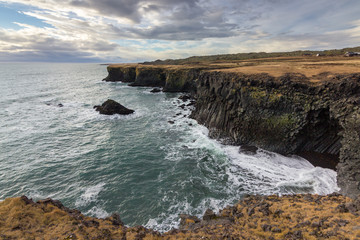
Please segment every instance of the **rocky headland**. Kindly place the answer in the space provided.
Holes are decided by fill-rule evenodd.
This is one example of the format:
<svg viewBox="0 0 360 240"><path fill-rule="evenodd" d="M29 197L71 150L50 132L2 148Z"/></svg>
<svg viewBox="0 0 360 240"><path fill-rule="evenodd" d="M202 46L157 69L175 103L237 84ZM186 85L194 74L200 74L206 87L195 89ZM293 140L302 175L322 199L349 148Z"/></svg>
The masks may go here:
<svg viewBox="0 0 360 240"><path fill-rule="evenodd" d="M193 99L191 103L195 107L190 116L210 129L210 136L241 147L239 151L251 152L261 148L287 155L296 154L306 158L315 165L332 168L337 171L337 178L341 194L336 193L325 196L312 195L266 196L250 196L246 197L233 206L229 206L217 213L207 210L202 219L192 216L181 214L180 227L163 234L141 226L129 227L122 222L119 215L115 214L105 219L99 219L85 216L78 211L65 207L59 201L48 199L35 202L25 196L18 198L8 198L0 203L0 239L7 239L360 239L360 151L360 60L340 57L282 57L262 59L244 60L228 62L204 62L188 65L184 64L170 65L154 63L109 65L108 69L109 75L103 80L114 82L118 81L127 82L133 86L149 86L160 89L165 92L186 92Z"/></svg>
<svg viewBox="0 0 360 240"><path fill-rule="evenodd" d="M185 65L160 65L152 64L112 65L108 66L109 75L104 81L117 81L128 82L133 86L143 86L162 87L164 92L188 92L196 100L195 109L190 116L210 129L210 137L218 138L231 144L257 147L287 155L295 154L304 157L315 165L335 169L337 173L337 180L342 194L354 198L360 194L360 83L360 60L341 57L305 58L295 57L291 58L259 59L234 62Z"/></svg>

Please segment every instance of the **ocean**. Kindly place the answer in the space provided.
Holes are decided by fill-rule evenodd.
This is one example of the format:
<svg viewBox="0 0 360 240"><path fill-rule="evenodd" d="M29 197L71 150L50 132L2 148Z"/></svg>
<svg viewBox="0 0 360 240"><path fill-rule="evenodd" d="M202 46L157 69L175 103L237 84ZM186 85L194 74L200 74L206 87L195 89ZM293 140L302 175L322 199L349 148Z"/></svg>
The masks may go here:
<svg viewBox="0 0 360 240"><path fill-rule="evenodd" d="M101 81L107 75L106 66L98 64L56 63L1 63L0 68L0 165L0 200L10 197L25 195L36 200L49 197L59 200L67 207L79 209L83 214L103 218L116 211L126 224L132 226L141 224L159 231L166 231L178 226L180 212L200 217L208 207L215 211L236 202L247 194L283 194L306 193L328 194L338 190L335 171L313 166L306 160L296 156L287 157L260 149L255 155L247 155L239 152L239 147L226 145L208 137L208 130L189 117L191 110L178 107L183 103L178 98L182 93L150 93L151 87L130 87L125 83L109 83ZM131 109L136 110L134 114L123 116L118 115L108 116L101 115L93 109L93 105L99 105L108 99L112 99Z"/></svg>

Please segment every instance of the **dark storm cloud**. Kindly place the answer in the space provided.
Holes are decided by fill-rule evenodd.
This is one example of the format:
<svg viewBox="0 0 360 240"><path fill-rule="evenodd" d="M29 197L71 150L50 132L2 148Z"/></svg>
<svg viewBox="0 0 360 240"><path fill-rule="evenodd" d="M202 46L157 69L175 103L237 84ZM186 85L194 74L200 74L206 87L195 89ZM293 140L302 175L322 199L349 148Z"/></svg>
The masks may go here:
<svg viewBox="0 0 360 240"><path fill-rule="evenodd" d="M0 3L4 2L15 9L21 4L20 13L40 20L48 25L44 27L36 27L30 22L17 20L19 29L10 29L0 28L0 61L5 61L13 55L17 59L44 59L59 58L80 60L89 58L118 59L117 56L122 56L132 61L137 60L140 55L142 59L177 58L198 55L256 51L283 51L299 49L314 49L337 48L345 46L357 46L360 36L360 20L358 12L360 1L356 0L337 1L333 0L305 0L301 1L281 0L142 0L65 0L61 1L51 0L14 0L8 1L0 0ZM26 11L24 6L30 6Z"/></svg>
<svg viewBox="0 0 360 240"><path fill-rule="evenodd" d="M78 0L74 0L70 2L71 6L92 9L97 11L101 14L105 16L116 16L130 19L135 22L139 22L141 20L141 16L138 10L138 5L141 0L90 0L86 1Z"/></svg>
<svg viewBox="0 0 360 240"><path fill-rule="evenodd" d="M142 17L141 10L149 11L153 11L170 10L176 7L185 5L189 8L193 8L196 7L198 0L152 0L148 1L142 0L89 0L85 1L81 0L73 0L68 3L75 7L80 7L85 8L92 9L97 11L105 16L115 16L129 19L137 23L141 21Z"/></svg>
<svg viewBox="0 0 360 240"><path fill-rule="evenodd" d="M233 36L237 34L233 30L237 27L231 24L225 24L220 28L208 27L204 24L193 24L193 22L184 23L175 25L171 24L163 25L149 30L131 29L127 29L131 33L134 38L145 39L150 39L173 40L200 40L206 38L219 38Z"/></svg>
<svg viewBox="0 0 360 240"><path fill-rule="evenodd" d="M107 0L103 1L93 0L84 1L74 0L69 3L74 6L95 10L103 16L114 16L129 19L135 23L145 25L149 24L150 28L130 27L126 28L126 34L123 27L116 32L121 32L122 36L144 39L179 40L197 40L207 38L215 38L227 37L237 35L238 24L229 23L226 15L227 13L222 7L206 4L208 1L202 3L198 0L151 0L147 1L141 0ZM153 25L146 21L150 21L153 19L145 19L142 14L151 12L161 14L160 24Z"/></svg>

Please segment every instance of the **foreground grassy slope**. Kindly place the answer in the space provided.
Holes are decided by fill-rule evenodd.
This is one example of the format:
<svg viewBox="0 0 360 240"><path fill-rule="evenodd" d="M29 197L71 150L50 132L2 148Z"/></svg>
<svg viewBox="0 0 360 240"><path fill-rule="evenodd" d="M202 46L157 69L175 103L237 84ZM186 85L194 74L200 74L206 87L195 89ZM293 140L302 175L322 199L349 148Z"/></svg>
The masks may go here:
<svg viewBox="0 0 360 240"><path fill-rule="evenodd" d="M17 198L10 198L0 202L0 239L7 239L360 239L360 200L353 201L343 196L335 194L325 196L309 195L273 196L264 197L256 196L248 197L233 206L226 208L215 214L208 210L202 220L188 215L181 215L180 229L175 229L162 234L141 226L133 227L127 227L121 221L117 214L105 219L100 219L84 216L79 211L66 208L58 201L54 201L50 199L34 202L25 197Z"/></svg>

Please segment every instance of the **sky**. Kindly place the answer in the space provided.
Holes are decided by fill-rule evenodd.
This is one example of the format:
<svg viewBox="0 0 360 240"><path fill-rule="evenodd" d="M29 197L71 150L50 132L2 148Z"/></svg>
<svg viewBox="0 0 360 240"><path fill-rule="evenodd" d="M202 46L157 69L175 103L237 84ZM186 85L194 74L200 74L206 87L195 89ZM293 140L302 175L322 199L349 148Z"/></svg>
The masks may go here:
<svg viewBox="0 0 360 240"><path fill-rule="evenodd" d="M321 50L360 46L360 0L190 0L21 0L0 1L0 62L104 62L112 63L149 61L159 59L175 59L198 55L207 55L250 52L272 52L302 50Z"/></svg>

